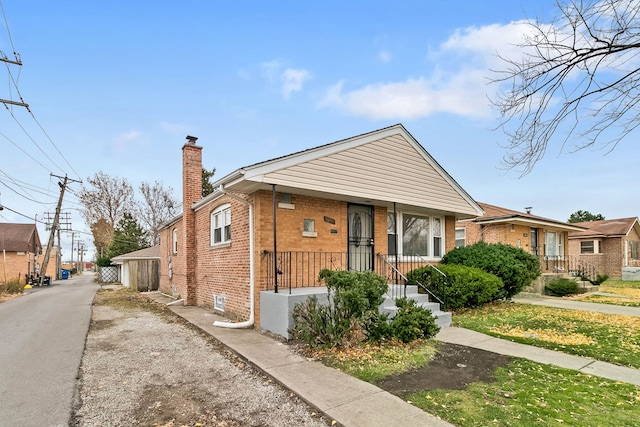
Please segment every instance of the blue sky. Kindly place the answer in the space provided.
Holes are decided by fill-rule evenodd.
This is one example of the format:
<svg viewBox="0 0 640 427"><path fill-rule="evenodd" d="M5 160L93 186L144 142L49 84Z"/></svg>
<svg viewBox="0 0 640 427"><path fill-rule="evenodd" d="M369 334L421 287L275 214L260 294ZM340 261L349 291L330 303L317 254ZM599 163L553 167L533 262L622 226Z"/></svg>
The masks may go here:
<svg viewBox="0 0 640 427"><path fill-rule="evenodd" d="M0 25L0 50L12 59L15 48L24 65L0 69L0 98L17 100L14 80L34 116L20 106L0 112L0 203L30 218L54 211L58 193L57 181L50 173L85 180L99 171L127 179L132 185L159 180L181 198L181 149L187 134L198 136L206 169L216 168L217 178L245 165L401 123L475 200L520 211L530 205L534 214L563 221L579 209L613 218L637 216L640 209L635 193L637 151L630 136L610 153L596 147L571 154L556 142L528 176L504 170L501 162L507 137L495 129L497 118L488 101L498 88L488 83L499 63L495 52L513 58L522 29L516 22L528 18L548 19L557 13L553 0L528 1L518 0L438 2L426 1L354 1L292 2L187 0L85 1L3 0L2 4L9 30ZM78 211L78 199L70 193L62 209L71 212L74 230L89 231ZM26 218L5 208L0 217L4 222L28 222ZM41 238L45 243L48 235L41 227ZM71 190L77 192L81 185L72 183ZM91 245L91 235L82 238Z"/></svg>

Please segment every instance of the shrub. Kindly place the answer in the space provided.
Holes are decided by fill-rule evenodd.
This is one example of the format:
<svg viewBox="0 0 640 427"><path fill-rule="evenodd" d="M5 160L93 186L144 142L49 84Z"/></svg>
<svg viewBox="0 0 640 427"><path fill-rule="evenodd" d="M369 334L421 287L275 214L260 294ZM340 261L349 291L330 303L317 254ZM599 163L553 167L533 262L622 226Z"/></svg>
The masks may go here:
<svg viewBox="0 0 640 427"><path fill-rule="evenodd" d="M559 278L554 280L545 286L545 290L548 295L555 296L564 296L579 293L579 288L578 283L574 280L569 279L565 278Z"/></svg>
<svg viewBox="0 0 640 427"><path fill-rule="evenodd" d="M592 284L596 286L598 286L609 279L609 275L603 274L605 275L597 275L595 280L591 281Z"/></svg>
<svg viewBox="0 0 640 427"><path fill-rule="evenodd" d="M513 246L500 243L491 243L479 242L469 246L454 249L443 256L441 264L458 264L481 269L499 277L503 283L502 298L510 298L518 293L526 286L530 285L532 281L540 275L540 265L537 257Z"/></svg>
<svg viewBox="0 0 640 427"><path fill-rule="evenodd" d="M0 292L8 293L10 294L23 293L24 289L24 285L19 279L15 278L16 279L12 279L8 280L6 284L0 284Z"/></svg>
<svg viewBox="0 0 640 427"><path fill-rule="evenodd" d="M391 321L390 326L391 336L400 340L405 343L408 343L418 339L426 339L431 338L437 334L440 329L436 324L436 320L432 315L431 310L418 306L415 300L405 298L401 298L396 301L396 305L398 309L396 314Z"/></svg>
<svg viewBox="0 0 640 427"><path fill-rule="evenodd" d="M450 265L440 265L438 268L445 276L430 266L426 266L413 270L407 274L408 284L414 284L418 280L431 292L444 302L447 309L455 309L465 307L476 307L503 297L503 284L501 279L494 275L477 268L452 264Z"/></svg>
<svg viewBox="0 0 640 427"><path fill-rule="evenodd" d="M304 302L296 304L293 311L293 325L289 332L292 338L314 347L329 347L341 345L357 328L362 328L365 335L377 338L386 335L386 317L378 315L378 307L383 301L382 295L387 291L386 279L370 271L359 272L351 271L336 271L324 269L320 272L319 277L327 285L329 304L320 304L316 297L310 297Z"/></svg>
<svg viewBox="0 0 640 427"><path fill-rule="evenodd" d="M111 265L111 258L109 257L98 257L96 261L96 265L99 267L107 267Z"/></svg>
<svg viewBox="0 0 640 427"><path fill-rule="evenodd" d="M345 336L351 328L351 322L347 319L341 319L337 317L335 311L331 305L320 304L316 296L311 296L305 301L295 305L292 313L294 325L289 331L292 339L303 342L313 347L332 347L341 344Z"/></svg>

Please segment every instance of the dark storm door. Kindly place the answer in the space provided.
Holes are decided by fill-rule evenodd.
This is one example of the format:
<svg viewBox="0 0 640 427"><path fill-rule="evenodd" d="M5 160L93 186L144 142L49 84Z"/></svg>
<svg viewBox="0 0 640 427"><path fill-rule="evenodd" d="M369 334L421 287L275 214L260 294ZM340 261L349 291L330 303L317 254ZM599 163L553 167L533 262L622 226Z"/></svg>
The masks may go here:
<svg viewBox="0 0 640 427"><path fill-rule="evenodd" d="M348 205L348 269L358 271L373 270L373 249L374 245L373 234L373 209L371 206L359 205Z"/></svg>

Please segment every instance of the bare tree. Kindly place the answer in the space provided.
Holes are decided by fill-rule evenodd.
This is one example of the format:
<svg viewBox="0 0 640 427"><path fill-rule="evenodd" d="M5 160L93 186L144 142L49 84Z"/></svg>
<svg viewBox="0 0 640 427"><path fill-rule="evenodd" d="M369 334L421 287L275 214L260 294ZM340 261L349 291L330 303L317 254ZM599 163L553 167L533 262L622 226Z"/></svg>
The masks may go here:
<svg viewBox="0 0 640 427"><path fill-rule="evenodd" d="M112 177L101 171L87 179L88 187L83 185L79 197L83 207L82 214L93 233L96 246L107 240L111 240L115 226L123 217L125 213L134 211L135 205L132 187L127 180L116 177Z"/></svg>
<svg viewBox="0 0 640 427"><path fill-rule="evenodd" d="M141 223L145 226L148 231L152 246L159 245L159 229L161 224L175 216L179 212L181 205L173 196L173 188L164 189L160 182L155 181L153 186L146 182L142 183L139 188L142 196L142 201L138 203L138 212Z"/></svg>
<svg viewBox="0 0 640 427"><path fill-rule="evenodd" d="M509 138L504 163L508 168L519 170L522 175L529 173L538 161L544 156L549 144L558 143L561 151L575 151L596 145L611 151L626 136L640 124L640 23L640 0L610 0L592 1L568 0L556 2L561 14L550 23L530 22L522 43L518 45L523 56L519 59L502 57L506 64L506 70L496 70L499 75L494 81L503 85L510 84L492 102L501 114L501 126Z"/></svg>

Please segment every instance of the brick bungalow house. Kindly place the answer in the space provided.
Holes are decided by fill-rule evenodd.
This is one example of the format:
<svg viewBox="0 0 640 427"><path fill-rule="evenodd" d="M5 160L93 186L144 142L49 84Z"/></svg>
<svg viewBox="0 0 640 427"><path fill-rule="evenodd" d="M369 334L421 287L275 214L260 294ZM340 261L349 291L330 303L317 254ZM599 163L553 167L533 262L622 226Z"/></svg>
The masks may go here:
<svg viewBox="0 0 640 427"><path fill-rule="evenodd" d="M183 214L162 225L160 236L160 290L183 299L185 304L209 307L231 319L241 321L232 327L258 326L276 333L283 333L270 327L274 316L286 319L294 301L323 290L317 280L319 269L373 270L387 277L429 263L437 263L443 254L455 246L455 220L478 217L483 212L476 203L412 136L401 124L393 126L241 168L216 181L213 194L202 198L202 147L196 144L196 137L188 137L183 147Z"/></svg>
<svg viewBox="0 0 640 427"><path fill-rule="evenodd" d="M520 212L480 202L477 204L483 209L484 214L469 220L457 221L456 226L456 247L470 245L479 241L490 243L503 243L522 248L526 251L539 257L543 273L553 273L568 272L577 267L571 260L567 244L570 232L581 232L585 228L577 224L572 224L534 215L529 212Z"/></svg>
<svg viewBox="0 0 640 427"><path fill-rule="evenodd" d="M35 274L39 271L38 257L42 251L42 247L37 228L34 224L8 223L0 223L0 248L2 259L2 267L0 270L0 282L5 283L12 280L18 279L24 284L27 276Z"/></svg>
<svg viewBox="0 0 640 427"><path fill-rule="evenodd" d="M572 257L578 258L601 274L609 275L613 279L620 279L622 275L622 270L626 268L635 268L640 267L640 225L637 217L630 217L617 219L575 223L574 225L581 226L584 230L571 232L569 236L569 252Z"/></svg>

